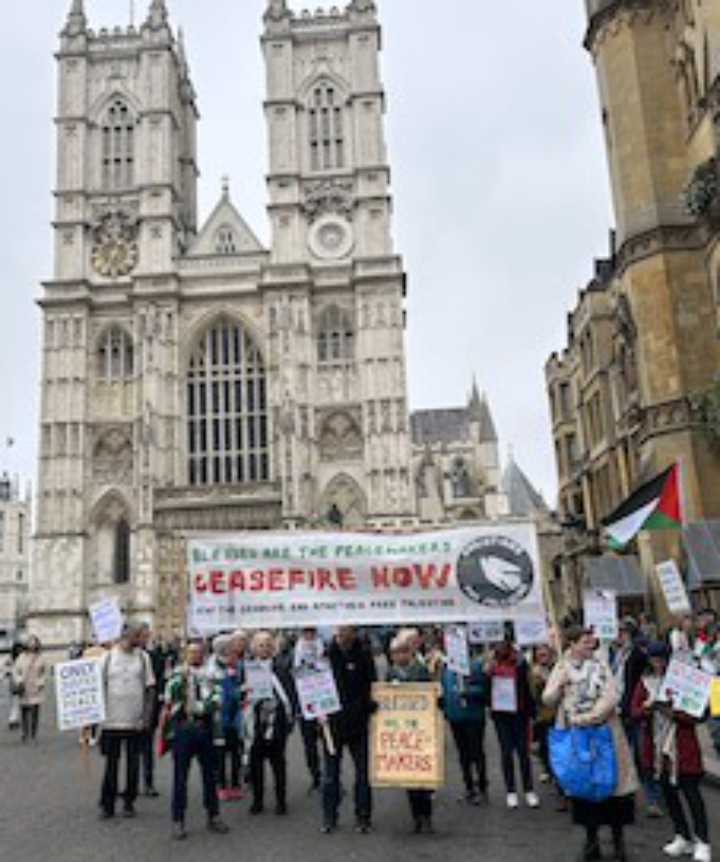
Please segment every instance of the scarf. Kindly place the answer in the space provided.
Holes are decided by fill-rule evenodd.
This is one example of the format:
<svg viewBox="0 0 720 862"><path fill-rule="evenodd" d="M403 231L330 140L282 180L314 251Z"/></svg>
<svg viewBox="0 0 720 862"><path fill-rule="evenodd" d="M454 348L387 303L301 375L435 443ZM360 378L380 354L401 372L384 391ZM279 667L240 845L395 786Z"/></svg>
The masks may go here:
<svg viewBox="0 0 720 862"><path fill-rule="evenodd" d="M592 711L606 690L610 679L610 671L607 664L596 658L577 661L567 657L566 662L569 684L566 693L566 709L571 717L585 714Z"/></svg>

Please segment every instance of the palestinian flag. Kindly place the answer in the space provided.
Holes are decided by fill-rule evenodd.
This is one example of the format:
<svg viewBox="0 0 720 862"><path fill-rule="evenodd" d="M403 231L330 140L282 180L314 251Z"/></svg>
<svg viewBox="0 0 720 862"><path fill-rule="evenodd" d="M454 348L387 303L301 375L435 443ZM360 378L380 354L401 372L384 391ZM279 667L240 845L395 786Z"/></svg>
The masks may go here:
<svg viewBox="0 0 720 862"><path fill-rule="evenodd" d="M680 472L678 464L674 464L660 475L638 489L610 515L602 521L611 549L622 549L642 530L654 530L677 529L682 525L680 494Z"/></svg>

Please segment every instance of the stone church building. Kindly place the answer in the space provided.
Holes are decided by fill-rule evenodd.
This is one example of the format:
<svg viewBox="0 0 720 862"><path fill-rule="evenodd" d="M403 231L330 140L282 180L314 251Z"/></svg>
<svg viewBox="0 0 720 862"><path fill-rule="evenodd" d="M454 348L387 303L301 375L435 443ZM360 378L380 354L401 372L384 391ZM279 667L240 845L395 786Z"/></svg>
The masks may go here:
<svg viewBox="0 0 720 862"><path fill-rule="evenodd" d="M183 536L195 532L324 527L398 529L504 515L509 508L501 487L497 436L487 404L475 387L464 408L408 414L405 359L405 272L392 240L392 202L384 130L384 94L379 65L380 29L373 0L354 0L342 11L294 14L283 0L268 2L261 45L267 69L268 185L271 244L265 249L239 212L226 186L205 224L198 223L197 101L181 39L171 30L165 0L153 0L141 27L90 30L82 0L74 0L60 38L54 272L40 300L44 319L40 467L30 626L52 645L86 636L87 605L110 594L120 594L127 611L152 620L161 633L181 628L184 614Z"/></svg>

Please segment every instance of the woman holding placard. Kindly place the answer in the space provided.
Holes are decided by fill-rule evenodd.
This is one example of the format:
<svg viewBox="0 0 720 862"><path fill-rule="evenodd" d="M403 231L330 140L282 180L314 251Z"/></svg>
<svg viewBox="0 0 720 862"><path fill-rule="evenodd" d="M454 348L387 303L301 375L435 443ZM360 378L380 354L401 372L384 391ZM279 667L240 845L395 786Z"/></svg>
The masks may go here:
<svg viewBox="0 0 720 862"><path fill-rule="evenodd" d="M675 838L663 848L666 855L675 858L692 855L695 862L711 862L711 853L707 812L701 789L704 772L702 754L696 730L698 721L685 713L674 709L672 700L668 699L663 685L669 661L669 650L664 643L652 643L648 650L651 668L641 679L635 691L632 704L633 716L642 728L642 743L641 754L643 769L660 781L675 831ZM689 810L693 827L691 831L683 804L683 799Z"/></svg>
<svg viewBox="0 0 720 862"><path fill-rule="evenodd" d="M527 805L531 808L539 808L540 800L534 790L533 774L530 752L531 726L536 712L529 676L529 666L511 641L507 640L497 647L488 674L492 716L501 750L503 774L506 786L508 808L515 809L519 807L515 769L515 760L519 762L522 783Z"/></svg>
<svg viewBox="0 0 720 862"><path fill-rule="evenodd" d="M568 793L572 800L574 822L586 829L586 841L580 856L581 862L601 859L599 831L603 825L612 828L616 861L627 862L628 857L625 843L624 828L634 822L634 795L638 788L637 776L629 746L618 712L620 698L616 684L607 662L597 655L597 640L592 630L572 625L566 632L567 651L556 665L544 691L543 700L546 704L558 707L557 724L560 728L594 728L607 727L610 731L617 769L614 793L600 801L593 801Z"/></svg>
<svg viewBox="0 0 720 862"><path fill-rule="evenodd" d="M388 672L387 681L391 683L403 684L412 683L428 683L433 680L427 667L414 650L410 639L399 637L391 642L390 655L392 664ZM416 835L424 832L431 835L434 831L432 818L433 814L433 794L431 790L414 789L408 791L408 799Z"/></svg>

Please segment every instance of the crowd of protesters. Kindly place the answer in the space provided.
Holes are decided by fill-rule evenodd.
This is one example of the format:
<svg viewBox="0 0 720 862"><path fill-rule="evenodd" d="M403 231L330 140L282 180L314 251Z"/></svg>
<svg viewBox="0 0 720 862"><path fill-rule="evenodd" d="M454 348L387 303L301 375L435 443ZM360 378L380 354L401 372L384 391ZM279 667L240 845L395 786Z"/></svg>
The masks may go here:
<svg viewBox="0 0 720 862"><path fill-rule="evenodd" d="M636 818L636 801L643 798L647 817L663 818L670 824L663 852L671 858L691 857L698 862L711 860L709 825L702 789L704 766L698 728L702 722L680 711L661 697L662 683L671 658L688 662L715 676L720 674L720 631L715 613L710 610L680 619L663 637L648 617L622 619L617 643L601 646L591 630L573 623L554 633L553 642L524 651L516 646L509 626L504 642L473 648L468 676L451 671L444 657L442 629L386 631L383 640L347 625L324 637L311 628L294 635L243 631L218 636L210 643L192 641L181 650L154 644L148 626L127 624L119 641L106 647L77 648L76 656L100 658L107 714L99 736L105 768L100 797L100 818L115 818L119 799L123 817L135 817L138 795L157 796L155 780L156 754L172 754L172 835L179 840L187 838L188 780L192 761L199 761L208 830L221 834L228 832L228 804L250 795L249 813L256 817L265 813L269 772L277 817L288 813L288 739L299 727L312 794L317 794L320 830L329 835L338 830L344 797L343 769L347 758L352 762L355 829L364 834L373 831L373 795L370 779L370 723L374 712L373 685L380 677L393 684L433 682L456 749L464 787L461 801L473 808L491 804L485 735L492 723L500 751L504 801L508 809L539 808L538 782L552 787L558 811L571 810L573 822L585 831L579 860L601 859L602 827L608 828L615 860L629 859L626 831ZM618 767L614 794L600 802L568 797L554 777L549 741L553 727L609 727ZM38 639L32 638L9 657L7 672L11 697L10 727L20 727L24 743L36 740L48 671ZM323 666L332 670L342 708L323 725L302 717L295 682L297 675ZM408 792L411 829L418 834L434 832L433 790L414 789ZM250 669L267 681L260 696L250 696ZM720 751L717 719L709 720L716 757ZM88 727L81 736L82 744L95 744L98 729Z"/></svg>

